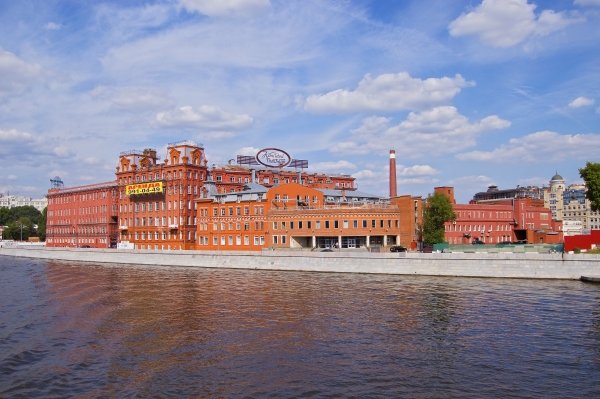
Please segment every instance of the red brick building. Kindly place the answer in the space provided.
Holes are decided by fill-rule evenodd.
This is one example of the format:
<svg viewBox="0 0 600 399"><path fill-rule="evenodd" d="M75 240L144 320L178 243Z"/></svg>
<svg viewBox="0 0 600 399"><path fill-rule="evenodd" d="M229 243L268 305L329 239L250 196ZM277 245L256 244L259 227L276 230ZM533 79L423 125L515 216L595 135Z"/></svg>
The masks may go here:
<svg viewBox="0 0 600 399"><path fill-rule="evenodd" d="M50 247L87 247L106 248L116 246L118 238L118 214L117 210L118 198L117 186L115 182L108 182L64 189L56 188L50 189L47 196L48 202L46 228L46 245Z"/></svg>
<svg viewBox="0 0 600 399"><path fill-rule="evenodd" d="M293 183L279 185L270 189L257 185L251 185L247 191L225 194L218 194L211 198L197 199L198 223L198 249L217 250L260 250L266 248L290 248L295 249L385 247L401 243L401 212L398 206L384 199L355 191L317 189ZM414 234L406 235L407 246L413 238Z"/></svg>
<svg viewBox="0 0 600 399"><path fill-rule="evenodd" d="M209 168L203 146L189 141L168 144L166 157L162 162L155 149L132 150L121 153L117 164L115 181L96 185L67 188L56 188L49 190L47 242L48 246L79 246L102 247L114 246L118 242L120 247L158 250L191 249L201 246L207 246L205 233L200 243L197 238L199 226L205 226L208 215L198 214L196 200L220 195L225 199L228 194L241 192L248 185L255 181L254 187L261 187L265 192L268 188L295 183L301 186L325 189L338 189L348 193L356 189L354 178L348 175L330 175L283 168L270 168L257 165L253 167L238 165L213 166ZM260 247L265 246L266 234L253 226L264 226L261 214L252 214L251 250L254 243L254 235ZM229 245L229 237L220 235L216 242L212 235L209 242L219 247L222 239ZM261 205L249 205L252 213ZM229 229L229 222L218 220L218 227L224 222ZM245 249L245 238L241 238L242 245ZM247 192L241 195L246 198Z"/></svg>
<svg viewBox="0 0 600 399"><path fill-rule="evenodd" d="M503 242L553 243L562 242L561 224L553 221L551 211L544 207L543 199L523 198L488 200L466 204L456 204L453 187L436 187L435 191L445 195L452 201L456 217L455 221L445 223L445 233L446 241L450 244L467 244L477 240L487 244L495 244Z"/></svg>

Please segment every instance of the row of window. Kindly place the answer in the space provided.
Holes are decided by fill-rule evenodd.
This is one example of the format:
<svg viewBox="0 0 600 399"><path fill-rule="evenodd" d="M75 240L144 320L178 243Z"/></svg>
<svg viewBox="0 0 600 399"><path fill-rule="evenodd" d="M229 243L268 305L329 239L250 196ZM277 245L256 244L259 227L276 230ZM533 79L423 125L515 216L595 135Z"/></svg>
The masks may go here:
<svg viewBox="0 0 600 399"><path fill-rule="evenodd" d="M285 230L289 228L289 230L313 229L313 222L314 224L314 229L332 229L330 228L337 229L341 228L345 229L354 228L352 229L363 228L399 228L399 220L395 219L366 219L358 220L340 220L290 221L272 222L272 229L276 230L280 229Z"/></svg>
<svg viewBox="0 0 600 399"><path fill-rule="evenodd" d="M81 218L76 220L68 219L51 219L49 218L47 222L47 226L51 226L70 225L70 226L77 225L101 224L109 224L109 218L105 217L97 217L95 218Z"/></svg>
<svg viewBox="0 0 600 399"><path fill-rule="evenodd" d="M466 225L459 223L454 224L452 223L446 223L445 226L445 232L469 232L490 231L494 231L494 225L490 225L486 230L486 226L482 224L480 225L474 224L476 225ZM512 225L508 224L495 224L495 231L512 231Z"/></svg>
<svg viewBox="0 0 600 399"><path fill-rule="evenodd" d="M512 218L512 211L456 211L456 215L457 219L471 218L472 217L478 219L482 219L486 218L490 219L494 217L493 215L495 214L495 219L508 219Z"/></svg>
<svg viewBox="0 0 600 399"><path fill-rule="evenodd" d="M79 203L86 201L88 201L100 199L104 199L108 197L108 191L95 191L91 192L82 194L66 195L50 196L48 199L48 204L60 204L76 202ZM112 192L113 199L115 195L114 189Z"/></svg>
<svg viewBox="0 0 600 399"><path fill-rule="evenodd" d="M222 246L231 246L235 245L240 246L250 246L250 236L248 235L240 236L242 235L222 235L220 236L213 236L212 245L217 247ZM255 235L252 242L254 246L263 246L265 242L265 237L261 235ZM198 245L205 246L209 245L209 236L200 236L198 240Z"/></svg>
<svg viewBox="0 0 600 399"><path fill-rule="evenodd" d="M163 232L155 231L142 231L140 232L136 232L133 234L124 234L122 237L122 241L126 241L132 238L136 241L141 241L150 240L161 241L184 240L184 232L178 232L180 233L161 231ZM196 240L196 231L188 231L186 235L186 239L191 242Z"/></svg>
<svg viewBox="0 0 600 399"><path fill-rule="evenodd" d="M75 235L98 234L106 234L107 230L106 226L100 225L102 226L78 226L75 230L75 228L71 226L67 227L53 227L47 228L46 233L48 235Z"/></svg>
<svg viewBox="0 0 600 399"><path fill-rule="evenodd" d="M130 184L151 181L167 180L168 181L175 179L183 179L183 170L178 171L170 172L155 172L153 175L151 172L146 174L136 174L135 177L131 176L119 178L119 184ZM198 180L203 181L205 178L203 171L187 171L187 178L190 180Z"/></svg>

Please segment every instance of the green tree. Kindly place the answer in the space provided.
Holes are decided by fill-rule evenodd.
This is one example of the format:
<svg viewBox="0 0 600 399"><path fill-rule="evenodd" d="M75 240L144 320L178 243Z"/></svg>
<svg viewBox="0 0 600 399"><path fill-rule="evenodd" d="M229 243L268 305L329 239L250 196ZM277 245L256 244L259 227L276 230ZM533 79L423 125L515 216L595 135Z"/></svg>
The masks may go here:
<svg viewBox="0 0 600 399"><path fill-rule="evenodd" d="M38 223L37 234L41 241L45 241L46 235L46 229L47 211L47 207L41 212L41 217Z"/></svg>
<svg viewBox="0 0 600 399"><path fill-rule="evenodd" d="M11 221L16 221L22 218L26 218L30 220L30 222L34 224L38 224L40 220L42 215L39 210L32 206L21 206L15 207L10 209L11 215Z"/></svg>
<svg viewBox="0 0 600 399"><path fill-rule="evenodd" d="M5 239L21 240L27 241L29 237L34 231L33 224L30 219L26 217L23 217L15 221L9 223L7 228L4 233Z"/></svg>
<svg viewBox="0 0 600 399"><path fill-rule="evenodd" d="M456 217L450 199L446 196L440 193L434 193L433 195L429 195L424 208L423 221L423 240L425 244L431 245L437 243L441 243L445 241L445 230L444 226L445 222L455 220Z"/></svg>
<svg viewBox="0 0 600 399"><path fill-rule="evenodd" d="M5 225L12 221L12 218L10 209L5 207L0 207L0 225L4 226Z"/></svg>
<svg viewBox="0 0 600 399"><path fill-rule="evenodd" d="M600 163L593 163L588 161L585 167L579 169L580 176L584 179L587 189L586 194L586 198L590 201L592 210L595 211L600 211Z"/></svg>

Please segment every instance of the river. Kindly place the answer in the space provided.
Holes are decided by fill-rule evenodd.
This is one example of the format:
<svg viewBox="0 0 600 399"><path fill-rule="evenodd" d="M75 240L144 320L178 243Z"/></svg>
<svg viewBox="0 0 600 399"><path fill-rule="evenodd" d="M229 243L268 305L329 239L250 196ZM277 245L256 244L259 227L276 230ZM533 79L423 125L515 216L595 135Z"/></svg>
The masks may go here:
<svg viewBox="0 0 600 399"><path fill-rule="evenodd" d="M209 269L90 264L0 256L0 398L107 398L158 397L197 398L391 398L587 398L600 396L600 285L571 281L457 278Z"/></svg>

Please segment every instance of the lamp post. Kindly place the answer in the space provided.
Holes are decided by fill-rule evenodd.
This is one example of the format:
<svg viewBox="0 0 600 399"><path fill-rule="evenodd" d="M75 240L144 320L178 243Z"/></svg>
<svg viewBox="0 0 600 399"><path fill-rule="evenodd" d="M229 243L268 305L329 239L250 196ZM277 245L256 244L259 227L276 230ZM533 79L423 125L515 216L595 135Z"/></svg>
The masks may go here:
<svg viewBox="0 0 600 399"><path fill-rule="evenodd" d="M25 225L20 221L16 221L17 225L20 229L20 241L23 241L23 227L25 227Z"/></svg>

